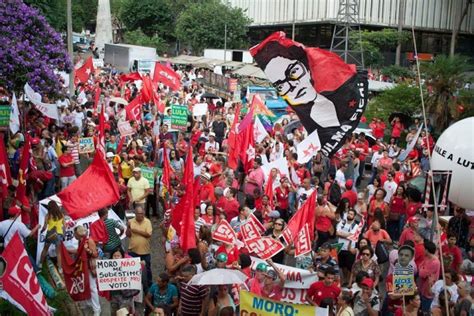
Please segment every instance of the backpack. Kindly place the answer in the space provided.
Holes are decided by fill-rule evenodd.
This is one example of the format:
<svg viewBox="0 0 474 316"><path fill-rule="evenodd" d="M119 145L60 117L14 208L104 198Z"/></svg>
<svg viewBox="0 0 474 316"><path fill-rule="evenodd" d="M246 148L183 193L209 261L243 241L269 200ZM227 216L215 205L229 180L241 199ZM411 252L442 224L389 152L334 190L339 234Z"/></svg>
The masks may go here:
<svg viewBox="0 0 474 316"><path fill-rule="evenodd" d="M339 185L335 181L330 185L328 195L328 201L334 205L335 206L337 206L339 203L341 199L341 189Z"/></svg>

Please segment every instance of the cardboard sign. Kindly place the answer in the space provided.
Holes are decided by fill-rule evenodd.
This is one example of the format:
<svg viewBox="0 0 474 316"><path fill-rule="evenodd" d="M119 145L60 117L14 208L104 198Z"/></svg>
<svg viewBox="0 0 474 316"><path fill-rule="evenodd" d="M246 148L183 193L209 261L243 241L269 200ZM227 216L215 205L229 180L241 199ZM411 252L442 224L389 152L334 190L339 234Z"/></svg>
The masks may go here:
<svg viewBox="0 0 474 316"><path fill-rule="evenodd" d="M140 258L125 258L123 259L101 260L96 261L98 287L100 291L107 291L118 290L133 289L140 290L142 286L141 281L141 269Z"/></svg>
<svg viewBox="0 0 474 316"><path fill-rule="evenodd" d="M88 137L84 138L79 138L79 154L83 154L90 153L94 152L95 148L94 146L94 142L92 137Z"/></svg>
<svg viewBox="0 0 474 316"><path fill-rule="evenodd" d="M123 122L119 122L117 127L122 137L129 136L135 134L135 129L131 126L129 121L121 121Z"/></svg>
<svg viewBox="0 0 474 316"><path fill-rule="evenodd" d="M398 264L395 267L393 275L393 293L403 295L413 295L416 288L414 277L414 271L413 267L409 266L407 267L403 267Z"/></svg>
<svg viewBox="0 0 474 316"><path fill-rule="evenodd" d="M253 221L248 220L245 224L241 225L241 229L240 233L241 233L244 240L245 241L254 239L260 237L261 234L260 233L256 225Z"/></svg>
<svg viewBox="0 0 474 316"><path fill-rule="evenodd" d="M186 106L176 105L172 105L171 108L171 127L172 129L185 130L187 129L188 117L188 110Z"/></svg>
<svg viewBox="0 0 474 316"><path fill-rule="evenodd" d="M253 239L244 241L247 245L249 252L252 252L260 258L266 260L272 257L281 251L286 247L279 241L270 237L258 237Z"/></svg>
<svg viewBox="0 0 474 316"><path fill-rule="evenodd" d="M277 315L296 316L300 315L313 316L328 316L328 309L321 308L313 306L287 303L276 301L261 297L249 292L241 290L240 293L240 315Z"/></svg>
<svg viewBox="0 0 474 316"><path fill-rule="evenodd" d="M212 238L215 240L228 244L233 244L237 239L236 233L227 221L223 219L216 228L214 232L212 234Z"/></svg>
<svg viewBox="0 0 474 316"><path fill-rule="evenodd" d="M0 127L8 127L10 123L10 118L12 107L8 105L1 105L0 108Z"/></svg>
<svg viewBox="0 0 474 316"><path fill-rule="evenodd" d="M147 179L150 185L150 188L154 188L155 181L154 170L153 168L145 167L141 167L141 173L144 178Z"/></svg>
<svg viewBox="0 0 474 316"><path fill-rule="evenodd" d="M308 223L306 223L303 228L303 229L299 231L298 236L294 241L295 247L295 257L296 257L307 254L307 253L311 252L311 243Z"/></svg>

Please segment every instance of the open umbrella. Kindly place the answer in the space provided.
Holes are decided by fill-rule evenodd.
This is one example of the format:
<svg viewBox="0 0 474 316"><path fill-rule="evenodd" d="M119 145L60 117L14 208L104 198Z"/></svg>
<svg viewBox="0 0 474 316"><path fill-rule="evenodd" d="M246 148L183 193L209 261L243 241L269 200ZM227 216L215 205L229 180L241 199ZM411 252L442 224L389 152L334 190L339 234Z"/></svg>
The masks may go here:
<svg viewBox="0 0 474 316"><path fill-rule="evenodd" d="M390 124L395 117L399 117L399 118L401 122L404 126L405 128L409 128L410 125L411 127L412 122L412 118L409 116L405 114L397 112L393 112L389 117L389 122Z"/></svg>
<svg viewBox="0 0 474 316"><path fill-rule="evenodd" d="M219 99L219 96L218 96L214 94L209 92L205 92L205 93L201 95L201 98L217 99Z"/></svg>
<svg viewBox="0 0 474 316"><path fill-rule="evenodd" d="M194 275L188 284L193 285L214 285L237 284L242 284L246 282L247 276L241 272L237 270L225 269L221 269L217 268Z"/></svg>
<svg viewBox="0 0 474 316"><path fill-rule="evenodd" d="M286 135L291 134L294 129L297 129L301 127L302 125L300 120L294 120L290 122L284 127L284 135Z"/></svg>
<svg viewBox="0 0 474 316"><path fill-rule="evenodd" d="M125 100L125 99L118 97L111 97L110 100L110 102L112 102L120 104L128 105L128 101Z"/></svg>

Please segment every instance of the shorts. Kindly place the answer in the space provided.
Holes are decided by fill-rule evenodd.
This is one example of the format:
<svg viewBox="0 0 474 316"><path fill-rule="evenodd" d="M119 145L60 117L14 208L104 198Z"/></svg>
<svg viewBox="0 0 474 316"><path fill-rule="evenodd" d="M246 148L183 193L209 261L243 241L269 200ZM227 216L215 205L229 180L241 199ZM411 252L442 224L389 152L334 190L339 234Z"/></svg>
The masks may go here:
<svg viewBox="0 0 474 316"><path fill-rule="evenodd" d="M46 233L45 244L52 244L56 246L60 244L63 240L64 242L64 235L62 234L58 234L54 231L49 231ZM57 236L51 240L48 239L53 236L53 235Z"/></svg>
<svg viewBox="0 0 474 316"><path fill-rule="evenodd" d="M338 263L340 268L345 268L349 270L352 270L352 267L355 261L355 254L353 254L350 252L346 250L341 250L338 255Z"/></svg>

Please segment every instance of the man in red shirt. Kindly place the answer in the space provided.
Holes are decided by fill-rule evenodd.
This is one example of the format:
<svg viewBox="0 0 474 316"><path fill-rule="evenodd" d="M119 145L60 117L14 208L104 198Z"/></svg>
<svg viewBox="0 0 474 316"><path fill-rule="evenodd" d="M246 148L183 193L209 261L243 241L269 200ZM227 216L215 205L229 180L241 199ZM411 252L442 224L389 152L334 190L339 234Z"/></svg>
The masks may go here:
<svg viewBox="0 0 474 316"><path fill-rule="evenodd" d="M457 238L455 234L450 233L448 236L448 243L442 247L443 255L443 262L445 265L445 269L450 268L459 273L462 262L462 254L460 248L456 246Z"/></svg>
<svg viewBox="0 0 474 316"><path fill-rule="evenodd" d="M324 280L313 283L310 287L307 292L306 299L311 305L315 306L319 306L324 299L332 299L334 303L337 302L337 298L341 292L341 289L334 283L335 277L335 273L332 268L328 268L325 272Z"/></svg>
<svg viewBox="0 0 474 316"><path fill-rule="evenodd" d="M407 220L408 226L408 227L403 230L399 240L399 244L403 245L404 244L406 240L414 240L416 234L417 236L418 232L418 223L419 219L417 217L413 216Z"/></svg>
<svg viewBox="0 0 474 316"><path fill-rule="evenodd" d="M61 189L63 189L70 185L76 178L75 173L75 167L74 169L75 163L73 157L71 153L73 148L69 146L64 146L63 153L58 159L60 166L60 175Z"/></svg>
<svg viewBox="0 0 474 316"><path fill-rule="evenodd" d="M353 186L353 182L352 179L348 179L345 184L346 191L342 194L341 199L343 198L347 198L351 207L354 207L357 201L357 194L353 189L352 191Z"/></svg>
<svg viewBox="0 0 474 316"><path fill-rule="evenodd" d="M211 177L209 173L204 173L201 177L201 188L199 192L200 203L215 203L214 187L210 181Z"/></svg>
<svg viewBox="0 0 474 316"><path fill-rule="evenodd" d="M229 221L235 217L239 216L239 203L236 199L235 197L236 193L236 189L232 188L229 188L223 191L225 191L225 200L223 203L224 206L223 209L225 211L228 222Z"/></svg>

